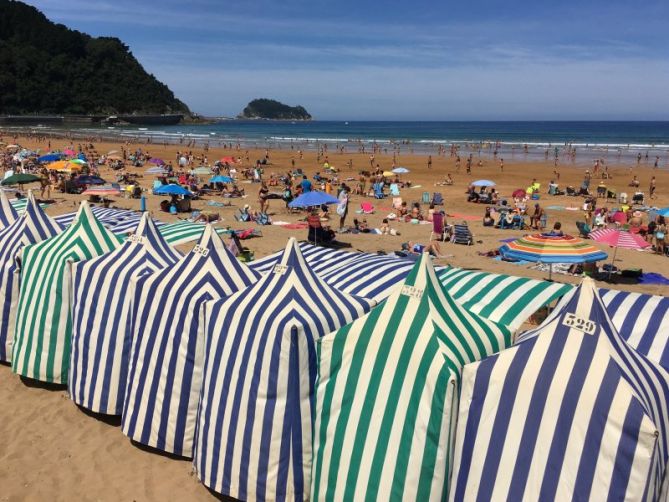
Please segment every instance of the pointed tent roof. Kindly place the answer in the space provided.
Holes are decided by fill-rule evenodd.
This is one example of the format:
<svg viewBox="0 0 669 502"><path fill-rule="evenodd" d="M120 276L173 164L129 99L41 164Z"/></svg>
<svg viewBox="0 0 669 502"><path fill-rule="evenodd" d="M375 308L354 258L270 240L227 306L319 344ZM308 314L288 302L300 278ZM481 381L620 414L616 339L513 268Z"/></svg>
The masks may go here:
<svg viewBox="0 0 669 502"><path fill-rule="evenodd" d="M174 265L158 272L138 279L134 296L131 356L123 415L122 431L133 440L176 455L191 456L196 414L201 381L203 342L200 327L199 308L205 301L225 297L256 282L259 275L249 269L231 254L211 225L207 225L198 244Z"/></svg>
<svg viewBox="0 0 669 502"><path fill-rule="evenodd" d="M349 500L352 496L373 500L396 499L438 501L446 499L451 460L452 403L457 403L461 368L464 364L497 352L511 343L511 331L468 311L455 301L441 285L428 255L424 254L403 282L383 304L365 316L320 341L316 402L312 500Z"/></svg>
<svg viewBox="0 0 669 502"><path fill-rule="evenodd" d="M253 285L223 300L207 302L204 311L207 348L194 463L203 483L215 491L243 500L308 499L311 453L311 397L316 374L315 361L315 341L364 314L375 302L346 294L330 286L312 271L306 262L295 239L291 238L278 261L270 272Z"/></svg>
<svg viewBox="0 0 669 502"><path fill-rule="evenodd" d="M130 323L130 303L128 299L133 297L134 287L133 280L143 275L152 273L174 264L181 258L181 254L166 243L147 211L143 215L137 228L120 247L110 253L77 263L73 267L73 309L72 350L69 384L70 395L77 404L98 413L121 415L126 379L131 335L128 328Z"/></svg>
<svg viewBox="0 0 669 502"><path fill-rule="evenodd" d="M19 295L19 283L17 276L19 267L18 262L24 247L57 235L61 230L60 226L48 217L35 201L32 191L30 191L25 211L11 225L0 231L0 361L11 361L11 346L13 342L15 326L15 318Z"/></svg>
<svg viewBox="0 0 669 502"><path fill-rule="evenodd" d="M0 189L0 229L5 228L12 224L18 217L17 211L14 208L10 202L4 190Z"/></svg>
<svg viewBox="0 0 669 502"><path fill-rule="evenodd" d="M585 279L542 325L515 346L496 355L465 367L459 411L452 494L456 500L536 499L569 500L577 496L585 500L596 494L608 500L638 499L656 501L665 480L667 445L669 380L666 371L630 347L617 332L591 279Z"/></svg>
<svg viewBox="0 0 669 502"><path fill-rule="evenodd" d="M16 335L13 348L12 367L13 371L23 376L47 382L66 383L69 368L71 331L70 264L109 252L120 244L119 239L105 228L94 216L85 200L80 207L75 222L64 232L38 243L26 247L23 252L21 284L16 325Z"/></svg>

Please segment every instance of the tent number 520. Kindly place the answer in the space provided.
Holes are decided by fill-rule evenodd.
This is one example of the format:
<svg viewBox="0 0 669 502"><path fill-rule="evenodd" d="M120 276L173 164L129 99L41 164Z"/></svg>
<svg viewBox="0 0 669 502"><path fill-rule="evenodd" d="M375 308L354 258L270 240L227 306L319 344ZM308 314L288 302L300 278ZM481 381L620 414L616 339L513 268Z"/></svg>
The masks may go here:
<svg viewBox="0 0 669 502"><path fill-rule="evenodd" d="M569 327L591 335L595 333L596 327L596 323L590 320L584 319L576 316L570 313L566 315L563 321L563 324Z"/></svg>

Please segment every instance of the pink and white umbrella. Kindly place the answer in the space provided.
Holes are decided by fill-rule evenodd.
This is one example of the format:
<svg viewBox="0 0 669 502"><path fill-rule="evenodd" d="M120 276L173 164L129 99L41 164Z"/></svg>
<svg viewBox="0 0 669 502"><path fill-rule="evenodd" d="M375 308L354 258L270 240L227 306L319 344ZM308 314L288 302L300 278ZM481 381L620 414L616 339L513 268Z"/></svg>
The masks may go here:
<svg viewBox="0 0 669 502"><path fill-rule="evenodd" d="M650 246L651 244L647 242L640 236L629 232L616 229L600 229L590 232L589 237L594 241L610 245L610 246L614 247L614 252L610 270L609 271L609 277L610 277L618 247L630 249L644 249Z"/></svg>
<svg viewBox="0 0 669 502"><path fill-rule="evenodd" d="M63 153L68 156L72 156L76 155L76 152L74 150L70 149L65 149Z"/></svg>

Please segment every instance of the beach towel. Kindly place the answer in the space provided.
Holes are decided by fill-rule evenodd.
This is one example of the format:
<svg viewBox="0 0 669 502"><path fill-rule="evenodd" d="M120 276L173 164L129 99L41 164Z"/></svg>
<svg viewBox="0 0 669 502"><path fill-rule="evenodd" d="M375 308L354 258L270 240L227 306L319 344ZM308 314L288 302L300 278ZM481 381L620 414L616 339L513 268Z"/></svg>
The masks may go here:
<svg viewBox="0 0 669 502"><path fill-rule="evenodd" d="M553 206L548 206L546 209L550 210L559 211L567 209L563 206L557 205L551 205Z"/></svg>
<svg viewBox="0 0 669 502"><path fill-rule="evenodd" d="M284 228L289 229L304 229L308 228L308 224L305 222L298 222L296 223L287 223L280 225Z"/></svg>
<svg viewBox="0 0 669 502"><path fill-rule="evenodd" d="M640 276L639 281L640 283L644 284L665 285L669 285L669 278L666 277L658 273L645 273Z"/></svg>
<svg viewBox="0 0 669 502"><path fill-rule="evenodd" d="M460 220L469 221L477 221L482 219L481 217L477 216L469 215L458 213L451 213L453 214L448 214L448 217L455 218Z"/></svg>

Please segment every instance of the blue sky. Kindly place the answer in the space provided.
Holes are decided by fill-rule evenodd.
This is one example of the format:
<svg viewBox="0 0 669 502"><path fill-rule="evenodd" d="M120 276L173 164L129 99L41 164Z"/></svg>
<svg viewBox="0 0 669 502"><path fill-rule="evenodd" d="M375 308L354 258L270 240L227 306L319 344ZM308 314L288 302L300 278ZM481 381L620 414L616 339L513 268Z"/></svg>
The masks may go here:
<svg viewBox="0 0 669 502"><path fill-rule="evenodd" d="M669 120L669 2L665 0L613 0L545 2L528 0L408 1L338 0L227 1L207 0L29 0L51 19L92 35L116 36L125 42L147 70L169 86L192 110L209 115L235 115L254 97L269 97L304 106L318 119L440 120L588 119Z"/></svg>

